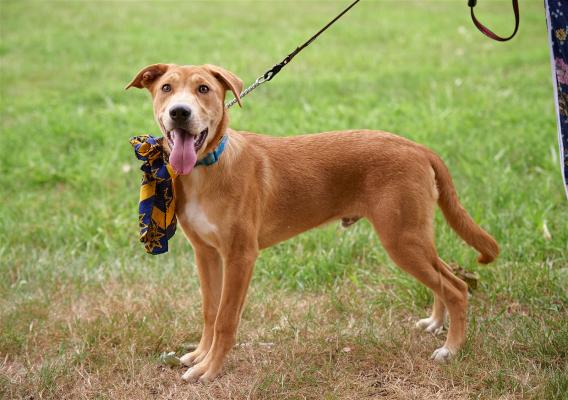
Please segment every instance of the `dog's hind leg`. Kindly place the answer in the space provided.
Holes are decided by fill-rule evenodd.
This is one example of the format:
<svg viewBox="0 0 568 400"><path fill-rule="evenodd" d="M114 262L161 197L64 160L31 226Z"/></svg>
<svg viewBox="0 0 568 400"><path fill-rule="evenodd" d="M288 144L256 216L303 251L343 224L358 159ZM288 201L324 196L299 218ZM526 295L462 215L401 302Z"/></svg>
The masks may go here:
<svg viewBox="0 0 568 400"><path fill-rule="evenodd" d="M446 310L445 306L443 302L440 297L434 293L434 301L430 317L424 318L419 320L416 324L417 327L427 332L432 333L436 335L442 333L443 329L444 321Z"/></svg>
<svg viewBox="0 0 568 400"><path fill-rule="evenodd" d="M204 323L202 335L199 343L196 349L192 352L186 354L180 358L181 363L188 366L200 362L207 354L213 341L215 321L220 301L222 285L222 264L221 257L215 248L209 246L204 243L198 245L192 241L194 250L196 263L198 271L202 296L202 303Z"/></svg>
<svg viewBox="0 0 568 400"><path fill-rule="evenodd" d="M433 212L434 202L429 208L426 196L415 198L406 196L403 201L393 198L381 201L381 207L374 210L369 217L391 259L401 268L412 275L432 290L438 300L435 302L434 311L439 323L444 305L449 312L450 324L447 339L444 346L434 352L432 358L438 361L444 361L459 351L465 340L467 300L467 285L452 274L438 257L434 244L433 235Z"/></svg>
<svg viewBox="0 0 568 400"><path fill-rule="evenodd" d="M438 361L443 361L457 352L463 345L465 341L466 329L466 319L468 296L468 287L466 283L454 275L448 266L440 258L436 258L435 265L438 272L448 284L449 292L442 295L442 300L448 310L450 317L450 326L446 342L443 347L438 349L432 354L432 358ZM446 288L445 284L442 289Z"/></svg>
<svg viewBox="0 0 568 400"><path fill-rule="evenodd" d="M439 334L443 331L443 326L446 313L446 308L440 296L439 296L434 293L434 302L431 316L420 320L416 324L416 326L430 333ZM438 258L438 262L436 264L436 268L439 269L439 273L443 274L446 279L459 291L467 291L467 284L455 275L450 268L442 259Z"/></svg>

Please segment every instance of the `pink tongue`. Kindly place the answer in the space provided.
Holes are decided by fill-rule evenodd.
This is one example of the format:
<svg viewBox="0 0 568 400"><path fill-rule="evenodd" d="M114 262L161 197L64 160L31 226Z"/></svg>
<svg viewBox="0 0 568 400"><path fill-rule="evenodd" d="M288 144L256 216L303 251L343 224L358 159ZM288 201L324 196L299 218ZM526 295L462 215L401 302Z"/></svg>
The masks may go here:
<svg viewBox="0 0 568 400"><path fill-rule="evenodd" d="M180 175L185 175L191 172L195 164L197 159L194 145L195 137L175 128L172 133L174 144L169 157L169 161L176 173Z"/></svg>

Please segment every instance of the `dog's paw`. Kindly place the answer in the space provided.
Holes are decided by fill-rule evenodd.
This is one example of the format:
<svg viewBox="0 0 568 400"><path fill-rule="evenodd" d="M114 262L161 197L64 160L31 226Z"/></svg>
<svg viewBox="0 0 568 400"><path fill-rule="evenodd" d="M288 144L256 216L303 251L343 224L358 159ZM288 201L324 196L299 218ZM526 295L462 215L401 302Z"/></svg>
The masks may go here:
<svg viewBox="0 0 568 400"><path fill-rule="evenodd" d="M204 359L207 354L207 351L204 351L198 348L195 351L187 353L180 358L180 362L184 365L187 366L191 366L198 363Z"/></svg>
<svg viewBox="0 0 568 400"><path fill-rule="evenodd" d="M429 333L433 333L434 335L438 335L442 333L444 329L443 325L443 321L433 319L432 317L428 317L430 318L425 318L420 320L416 323L416 327L425 331Z"/></svg>
<svg viewBox="0 0 568 400"><path fill-rule="evenodd" d="M431 356L431 360L432 359L436 362L440 363L444 363L448 361L454 356L454 352L449 349L446 347L442 347L437 349L436 349Z"/></svg>
<svg viewBox="0 0 568 400"><path fill-rule="evenodd" d="M189 383L194 383L198 382L206 384L214 380L218 376L220 372L220 368L213 368L207 363L202 362L190 368L181 376L183 380Z"/></svg>
<svg viewBox="0 0 568 400"><path fill-rule="evenodd" d="M183 380L189 383L193 383L197 382L200 377L205 373L205 367L198 364L193 367L189 368L182 376Z"/></svg>

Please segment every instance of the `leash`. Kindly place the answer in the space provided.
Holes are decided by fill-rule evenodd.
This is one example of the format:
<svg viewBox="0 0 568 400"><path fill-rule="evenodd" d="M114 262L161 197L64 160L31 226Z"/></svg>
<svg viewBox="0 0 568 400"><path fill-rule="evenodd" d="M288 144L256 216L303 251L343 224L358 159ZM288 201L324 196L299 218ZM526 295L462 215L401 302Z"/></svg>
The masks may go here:
<svg viewBox="0 0 568 400"><path fill-rule="evenodd" d="M502 42L508 41L512 39L516 34L518 30L520 21L520 16L519 11L518 0L512 0L512 4L515 17L515 27L513 32L510 36L506 37L502 37L496 34L490 30L477 19L474 13L474 8L477 4L477 0L468 0L468 5L470 8L472 21L477 28L481 32L491 39Z"/></svg>
<svg viewBox="0 0 568 400"><path fill-rule="evenodd" d="M262 84L271 80L279 73L281 69L287 65L297 54L307 47L325 31L345 14L361 0L356 0L346 8L338 15L304 43L289 54L279 63L275 65L256 79L254 83L242 91L239 97L243 98ZM225 104L226 109L231 107L238 102L235 98Z"/></svg>
<svg viewBox="0 0 568 400"><path fill-rule="evenodd" d="M357 4L361 0L355 0L346 8L332 20L311 37L304 43L298 47L284 58L281 62L275 65L260 76L249 86L240 93L240 98L244 97L261 85L271 80L299 53L313 42L325 31ZM471 17L474 24L483 34L494 40L503 42L512 39L518 31L520 19L519 11L518 0L512 0L512 2L515 18L515 27L513 32L509 37L500 37L485 26L475 17L474 8L477 4L477 0L468 0L468 5L471 11ZM224 107L229 108L238 102L235 98L226 103Z"/></svg>

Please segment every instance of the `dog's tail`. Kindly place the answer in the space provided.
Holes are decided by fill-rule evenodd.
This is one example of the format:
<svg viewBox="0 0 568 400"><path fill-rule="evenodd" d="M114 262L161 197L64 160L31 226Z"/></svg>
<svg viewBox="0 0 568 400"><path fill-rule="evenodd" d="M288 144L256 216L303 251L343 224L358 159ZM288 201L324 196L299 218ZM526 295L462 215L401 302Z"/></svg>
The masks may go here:
<svg viewBox="0 0 568 400"><path fill-rule="evenodd" d="M448 169L442 160L434 153L429 150L429 157L431 165L434 170L439 194L438 204L442 211L445 218L454 231L467 243L479 252L478 262L482 264L487 264L493 261L499 255L499 246L492 236L475 223L469 214L463 207L459 201L453 182Z"/></svg>

